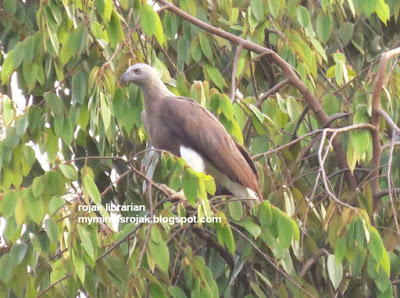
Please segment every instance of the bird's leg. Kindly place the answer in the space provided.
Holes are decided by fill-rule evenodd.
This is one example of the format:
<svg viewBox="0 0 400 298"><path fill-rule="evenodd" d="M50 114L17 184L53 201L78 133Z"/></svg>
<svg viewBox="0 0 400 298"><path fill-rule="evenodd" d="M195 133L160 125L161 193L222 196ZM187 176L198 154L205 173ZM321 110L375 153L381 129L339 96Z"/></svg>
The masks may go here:
<svg viewBox="0 0 400 298"><path fill-rule="evenodd" d="M178 192L176 192L172 189L168 187L168 186L164 184L160 184L159 186L170 198L170 200L178 200L183 201L181 200L186 200L185 196L184 195L183 190L181 190Z"/></svg>

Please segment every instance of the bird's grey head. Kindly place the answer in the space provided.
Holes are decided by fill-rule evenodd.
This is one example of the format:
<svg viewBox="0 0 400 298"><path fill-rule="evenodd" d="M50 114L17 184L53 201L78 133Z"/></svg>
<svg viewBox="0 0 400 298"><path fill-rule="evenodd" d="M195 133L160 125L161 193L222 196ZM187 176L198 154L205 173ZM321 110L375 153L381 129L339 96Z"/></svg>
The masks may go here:
<svg viewBox="0 0 400 298"><path fill-rule="evenodd" d="M140 87L144 87L151 82L152 82L156 81L160 79L160 76L156 70L150 66L146 64L142 63L138 63L138 64L133 65L127 69L125 73L121 76L121 80L120 78L121 83L131 82L139 86Z"/></svg>

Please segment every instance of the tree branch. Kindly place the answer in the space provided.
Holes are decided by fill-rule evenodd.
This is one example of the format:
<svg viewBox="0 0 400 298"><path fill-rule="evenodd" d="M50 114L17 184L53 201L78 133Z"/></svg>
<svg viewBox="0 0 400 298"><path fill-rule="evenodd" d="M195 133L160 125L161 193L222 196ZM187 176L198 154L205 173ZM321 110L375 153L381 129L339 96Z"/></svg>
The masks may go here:
<svg viewBox="0 0 400 298"><path fill-rule="evenodd" d="M278 83L270 89L267 92L260 96L255 105L258 108L260 108L262 103L269 97L280 90L283 87L289 83L290 83L290 80L287 78L282 81Z"/></svg>
<svg viewBox="0 0 400 298"><path fill-rule="evenodd" d="M236 73L238 65L240 54L243 48L243 46L241 45L239 45L236 50L232 68L231 83L231 92L230 99L232 103L234 100L236 88Z"/></svg>
<svg viewBox="0 0 400 298"><path fill-rule="evenodd" d="M375 85L372 96L372 119L371 123L376 129L371 131L373 144L373 156L371 164L372 169L371 174L372 174L371 187L373 198L373 211L377 211L376 210L379 204L380 199L378 196L379 190L379 169L382 151L380 139L380 109L381 111L380 102L380 97L385 77L386 67L389 59L396 55L400 55L400 47L392 50L385 52L380 59L379 67L378 72L375 79Z"/></svg>
<svg viewBox="0 0 400 298"><path fill-rule="evenodd" d="M329 254L329 252L325 249L321 248L323 249L318 250L310 259L309 258L302 268L299 274L300 277L304 277L308 269L316 263L320 257L325 256L323 257L328 258Z"/></svg>

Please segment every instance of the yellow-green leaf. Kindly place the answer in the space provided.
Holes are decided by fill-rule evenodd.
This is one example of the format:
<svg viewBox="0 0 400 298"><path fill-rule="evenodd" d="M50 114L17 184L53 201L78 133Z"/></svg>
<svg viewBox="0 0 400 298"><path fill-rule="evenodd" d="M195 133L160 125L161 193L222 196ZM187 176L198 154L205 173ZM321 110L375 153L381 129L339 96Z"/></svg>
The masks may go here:
<svg viewBox="0 0 400 298"><path fill-rule="evenodd" d="M93 245L89 235L84 226L80 225L77 225L78 232L80 237L80 239L85 250L88 254L91 259L95 261L95 257Z"/></svg>
<svg viewBox="0 0 400 298"><path fill-rule="evenodd" d="M142 28L146 35L151 36L154 34L156 27L156 20L155 13L153 9L150 5L146 4L142 6L140 20Z"/></svg>
<svg viewBox="0 0 400 298"><path fill-rule="evenodd" d="M279 233L278 238L282 246L282 248L286 249L290 246L293 234L291 219L286 215L281 215L278 219L277 223L278 233Z"/></svg>
<svg viewBox="0 0 400 298"><path fill-rule="evenodd" d="M94 202L95 204L100 205L101 203L101 197L97 187L95 183L92 178L88 175L85 175L83 179L83 183L84 187L87 192L89 196Z"/></svg>
<svg viewBox="0 0 400 298"><path fill-rule="evenodd" d="M57 223L53 218L49 218L44 221L44 225L46 230L46 234L47 234L51 242L56 243L57 243L58 237L58 228Z"/></svg>

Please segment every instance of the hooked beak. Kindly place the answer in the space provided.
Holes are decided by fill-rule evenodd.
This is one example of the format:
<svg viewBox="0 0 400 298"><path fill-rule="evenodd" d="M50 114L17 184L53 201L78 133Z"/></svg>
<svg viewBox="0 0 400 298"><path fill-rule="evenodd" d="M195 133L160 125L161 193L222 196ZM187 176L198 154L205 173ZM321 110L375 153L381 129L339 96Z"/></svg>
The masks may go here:
<svg viewBox="0 0 400 298"><path fill-rule="evenodd" d="M120 81L122 83L130 82L129 81L129 77L127 73L126 72L121 76Z"/></svg>

